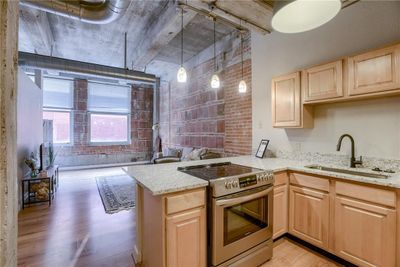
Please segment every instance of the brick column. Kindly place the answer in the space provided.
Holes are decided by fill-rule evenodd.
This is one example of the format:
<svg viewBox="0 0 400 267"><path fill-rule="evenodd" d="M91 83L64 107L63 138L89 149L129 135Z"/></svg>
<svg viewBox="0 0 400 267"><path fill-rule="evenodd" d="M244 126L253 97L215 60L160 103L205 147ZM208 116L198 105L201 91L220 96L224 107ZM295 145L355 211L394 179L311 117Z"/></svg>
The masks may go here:
<svg viewBox="0 0 400 267"><path fill-rule="evenodd" d="M73 138L74 146L83 146L88 145L89 141L89 124L88 126L89 121L87 109L88 93L88 84L87 80L81 79L76 79L74 82L74 107L73 118L74 122L73 127L74 131L73 134Z"/></svg>
<svg viewBox="0 0 400 267"><path fill-rule="evenodd" d="M17 226L18 196L17 189L18 181L17 177L16 130L16 115L17 103L16 99L17 93L17 78L18 68L17 64L18 50L18 22L19 12L18 1L8 0L2 0L0 3L0 110L0 125L1 129L0 134L0 146L1 150L0 159L0 266L17 266Z"/></svg>

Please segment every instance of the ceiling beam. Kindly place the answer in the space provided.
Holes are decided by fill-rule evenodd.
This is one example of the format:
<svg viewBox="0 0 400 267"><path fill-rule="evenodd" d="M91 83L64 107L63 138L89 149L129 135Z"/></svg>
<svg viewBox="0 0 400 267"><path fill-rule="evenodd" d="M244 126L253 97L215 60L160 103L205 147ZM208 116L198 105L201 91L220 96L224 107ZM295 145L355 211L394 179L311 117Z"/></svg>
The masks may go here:
<svg viewBox="0 0 400 267"><path fill-rule="evenodd" d="M36 53L50 56L54 55L55 45L55 41L53 33L51 29L47 14L48 13L33 9L20 9L20 26L25 32L28 36L32 45L34 48Z"/></svg>
<svg viewBox="0 0 400 267"><path fill-rule="evenodd" d="M268 2L265 0L251 0L255 3L261 7L271 12L273 11L273 7L270 2Z"/></svg>
<svg viewBox="0 0 400 267"><path fill-rule="evenodd" d="M160 13L162 14L145 30L143 35L144 37L133 52L131 58L133 59L132 64L135 68L139 67L140 68L144 67L154 59L162 48L170 42L181 30L181 9L177 6L175 1L168 1L165 7L164 6L165 11ZM184 28L196 15L196 12L189 10L185 10L183 17L183 24Z"/></svg>
<svg viewBox="0 0 400 267"><path fill-rule="evenodd" d="M180 5L186 5L192 8L202 11L206 12L210 15L218 18L219 17L223 19L227 20L234 24L244 28L248 30L255 31L264 34L270 33L270 30L266 28L249 21L248 19L239 16L239 15L231 13L228 11L223 9L217 5L215 1L207 3L198 0L194 0L187 3L180 0Z"/></svg>

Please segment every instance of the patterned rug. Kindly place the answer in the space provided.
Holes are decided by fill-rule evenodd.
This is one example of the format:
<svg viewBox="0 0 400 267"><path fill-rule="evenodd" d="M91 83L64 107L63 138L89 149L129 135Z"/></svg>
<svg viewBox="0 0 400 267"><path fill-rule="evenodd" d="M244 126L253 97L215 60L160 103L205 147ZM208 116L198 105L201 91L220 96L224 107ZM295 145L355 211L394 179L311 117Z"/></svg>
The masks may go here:
<svg viewBox="0 0 400 267"><path fill-rule="evenodd" d="M104 206L105 212L110 214L118 212L124 210L129 210L135 207L135 181L130 177L126 175L98 177L96 179L98 190Z"/></svg>

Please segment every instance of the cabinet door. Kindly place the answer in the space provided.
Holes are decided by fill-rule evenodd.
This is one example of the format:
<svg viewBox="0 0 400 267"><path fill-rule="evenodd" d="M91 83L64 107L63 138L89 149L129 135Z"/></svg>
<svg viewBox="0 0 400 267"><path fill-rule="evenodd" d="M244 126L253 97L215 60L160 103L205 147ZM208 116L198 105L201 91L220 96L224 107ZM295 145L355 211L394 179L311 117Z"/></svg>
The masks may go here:
<svg viewBox="0 0 400 267"><path fill-rule="evenodd" d="M193 210L182 213L179 213L175 215L167 216L166 223L166 247L167 267L185 267L189 266L198 267L206 267L206 242L205 209L203 208Z"/></svg>
<svg viewBox="0 0 400 267"><path fill-rule="evenodd" d="M271 93L272 105L272 119L274 127L301 127L301 106L300 75L299 71L295 73L275 78L272 81Z"/></svg>
<svg viewBox="0 0 400 267"><path fill-rule="evenodd" d="M326 249L328 248L329 220L329 197L328 193L306 188L303 188L290 185L290 192L289 215L289 233L294 235L316 246Z"/></svg>
<svg viewBox="0 0 400 267"><path fill-rule="evenodd" d="M343 79L342 64L342 60L306 69L302 73L302 80L304 95L304 101L307 102L319 100L323 100L341 97L343 96Z"/></svg>
<svg viewBox="0 0 400 267"><path fill-rule="evenodd" d="M274 239L288 232L288 227L288 186L286 184L274 187L273 210L273 237Z"/></svg>
<svg viewBox="0 0 400 267"><path fill-rule="evenodd" d="M400 46L394 46L373 51L349 58L348 61L348 88L350 96L372 93L377 93L396 89L400 88Z"/></svg>
<svg viewBox="0 0 400 267"><path fill-rule="evenodd" d="M335 252L338 256L343 258L360 266L395 266L396 230L396 214L395 210L387 208L367 202L337 196L335 199Z"/></svg>

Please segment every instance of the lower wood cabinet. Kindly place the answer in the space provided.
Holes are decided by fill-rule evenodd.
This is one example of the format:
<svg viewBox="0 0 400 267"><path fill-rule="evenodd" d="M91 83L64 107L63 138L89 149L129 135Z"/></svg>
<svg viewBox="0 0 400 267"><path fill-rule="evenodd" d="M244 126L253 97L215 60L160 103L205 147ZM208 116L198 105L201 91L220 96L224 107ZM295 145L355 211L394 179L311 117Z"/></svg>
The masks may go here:
<svg viewBox="0 0 400 267"><path fill-rule="evenodd" d="M288 180L287 173L286 172L275 175L274 193L273 198L273 240L284 234L288 232Z"/></svg>
<svg viewBox="0 0 400 267"><path fill-rule="evenodd" d="M167 266L182 267L192 266L195 267L201 267L206 266L206 246L205 233L206 229L205 222L206 222L205 215L205 208L200 208L169 216L166 219L166 243Z"/></svg>
<svg viewBox="0 0 400 267"><path fill-rule="evenodd" d="M328 193L308 188L304 188L296 186L290 185L289 194L289 233L294 235L314 245L324 249L328 249L329 223L329 197Z"/></svg>

